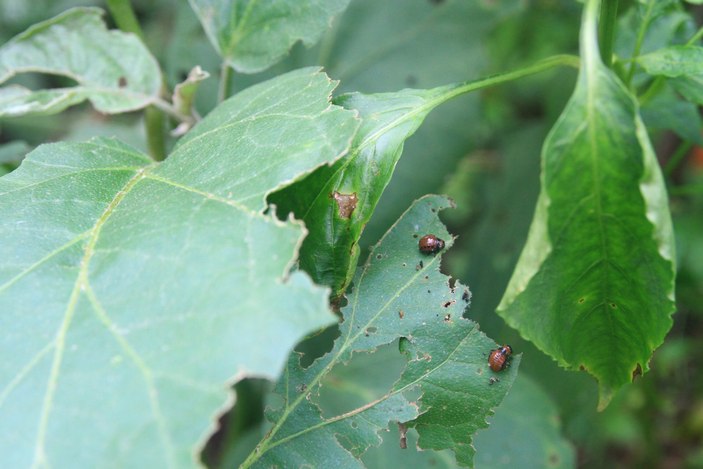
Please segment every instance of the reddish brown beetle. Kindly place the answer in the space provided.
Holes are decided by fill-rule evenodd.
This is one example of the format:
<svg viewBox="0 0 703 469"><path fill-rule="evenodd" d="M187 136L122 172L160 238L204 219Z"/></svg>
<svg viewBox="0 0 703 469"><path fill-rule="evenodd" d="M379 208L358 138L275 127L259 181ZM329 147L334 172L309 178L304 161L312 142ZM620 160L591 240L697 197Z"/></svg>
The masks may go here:
<svg viewBox="0 0 703 469"><path fill-rule="evenodd" d="M418 245L421 252L429 254L438 252L442 250L445 246L445 242L441 239L432 234L428 234L420 238Z"/></svg>
<svg viewBox="0 0 703 469"><path fill-rule="evenodd" d="M491 369L496 372L502 371L508 365L509 359L512 353L512 349L510 345L504 345L497 349L491 350L488 358L488 362Z"/></svg>

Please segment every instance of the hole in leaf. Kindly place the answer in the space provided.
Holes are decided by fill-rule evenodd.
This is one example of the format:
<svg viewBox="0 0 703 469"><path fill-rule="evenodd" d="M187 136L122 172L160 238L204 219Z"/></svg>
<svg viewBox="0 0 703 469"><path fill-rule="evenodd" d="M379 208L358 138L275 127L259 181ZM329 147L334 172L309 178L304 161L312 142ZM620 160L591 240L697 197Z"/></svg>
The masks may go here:
<svg viewBox="0 0 703 469"><path fill-rule="evenodd" d="M416 233L417 234L413 234L413 238L418 238L419 235Z"/></svg>
<svg viewBox="0 0 703 469"><path fill-rule="evenodd" d="M422 269L423 267L424 269L424 265L423 261L420 261L416 266L416 270L418 271Z"/></svg>
<svg viewBox="0 0 703 469"><path fill-rule="evenodd" d="M450 306L455 303L455 300L452 300L448 301L443 304L444 308L448 308Z"/></svg>
<svg viewBox="0 0 703 469"><path fill-rule="evenodd" d="M471 295L470 291L467 289L465 289L462 295L462 300L466 302L467 303L470 301Z"/></svg>
<svg viewBox="0 0 703 469"><path fill-rule="evenodd" d="M617 309L617 305L614 303L610 303L611 308L613 309Z"/></svg>
<svg viewBox="0 0 703 469"><path fill-rule="evenodd" d="M118 78L118 86L119 88L123 88L127 86L128 82L126 77L122 76Z"/></svg>
<svg viewBox="0 0 703 469"><path fill-rule="evenodd" d="M578 300L578 301L580 304L584 303L585 299L585 297L584 299L583 297Z"/></svg>
<svg viewBox="0 0 703 469"><path fill-rule="evenodd" d="M358 423L357 425L356 421L352 420L350 423L350 426L354 429L358 428Z"/></svg>
<svg viewBox="0 0 703 469"><path fill-rule="evenodd" d="M383 256L380 254L379 254L375 257L380 260L380 258L381 260Z"/></svg>
<svg viewBox="0 0 703 469"><path fill-rule="evenodd" d="M451 314L446 314L444 317L444 321L446 322L450 322L451 320Z"/></svg>

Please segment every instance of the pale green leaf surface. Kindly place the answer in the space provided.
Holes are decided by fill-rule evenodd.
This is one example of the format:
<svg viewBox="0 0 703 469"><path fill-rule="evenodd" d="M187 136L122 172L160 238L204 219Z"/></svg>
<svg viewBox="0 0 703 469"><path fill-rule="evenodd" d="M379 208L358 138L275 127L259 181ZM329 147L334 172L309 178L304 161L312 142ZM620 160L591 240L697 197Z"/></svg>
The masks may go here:
<svg viewBox="0 0 703 469"><path fill-rule="evenodd" d="M568 468L576 467L576 457L574 449L561 433L558 409L547 394L529 377L522 372L515 381L510 391L489 421L490 427L477 433L474 440L476 448L475 467L479 469L491 469L519 467L523 469Z"/></svg>
<svg viewBox="0 0 703 469"><path fill-rule="evenodd" d="M499 314L513 327L564 366L571 369L584 368L599 380L600 408L604 407L618 388L632 379L633 374L647 371L649 359L670 328L673 309L673 237L665 187L634 99L600 60L596 40L594 2L588 5L582 30L582 68L574 94L543 146L542 188L526 245L499 307Z"/></svg>
<svg viewBox="0 0 703 469"><path fill-rule="evenodd" d="M49 20L36 24L0 47L0 84L16 75L29 72L49 73L69 77L78 83L74 87L35 91L16 85L0 88L0 116L9 116L29 114L52 114L88 99L98 111L105 113L120 113L142 108L157 100L161 82L161 76L158 64L138 38L132 34L107 30L102 20L102 9L85 7L72 9Z"/></svg>
<svg viewBox="0 0 703 469"><path fill-rule="evenodd" d="M340 467L362 467L357 459L371 446L377 446L381 441L378 432L385 429L393 422L406 422L418 428L422 447L454 450L463 465L471 464L471 435L479 428L487 426L485 419L500 402L514 379L520 357L514 359L514 366L500 373L501 380L491 386L489 378L497 374L488 369L487 356L495 343L481 333L475 323L461 317L471 297L468 289L457 282L450 286L449 278L439 272L440 256L420 254L417 243L420 236L432 232L451 245L453 240L438 218L438 211L451 205L447 199L439 196L426 196L415 203L372 250L365 265L357 271L347 305L342 310L341 332L331 351L305 368L300 367L299 357L294 355L277 386L267 415L273 426L243 466L267 467L287 461L293 466L308 464L314 467L326 467L333 458ZM324 417L316 403L322 384L335 382L333 375L359 352L372 352L401 338L409 364L400 379L379 398L377 389L369 389L357 407L335 415L325 412ZM328 403L334 390L328 390L324 400Z"/></svg>
<svg viewBox="0 0 703 469"><path fill-rule="evenodd" d="M252 73L264 70L278 61L285 55L293 44L300 40L307 46L313 45L330 25L334 16L345 9L350 0L189 0L192 8L199 18L211 42L226 63L239 72Z"/></svg>
<svg viewBox="0 0 703 469"><path fill-rule="evenodd" d="M293 212L304 221L310 232L301 248L300 267L310 273L315 282L331 286L334 294L342 294L352 278L359 258L358 241L392 175L403 150L404 143L417 129L431 110L443 101L441 97L446 88L429 90L404 90L394 93L367 95L356 93L341 96L334 101L348 109L358 111L363 121L349 155L330 166L321 167L299 184L288 187L270 198L271 202L278 205L282 214Z"/></svg>
<svg viewBox="0 0 703 469"><path fill-rule="evenodd" d="M315 69L304 69L254 87L223 103L163 164L155 163L139 152L114 140L97 139L87 143L63 143L39 147L12 173L0 179L0 312L0 357L0 450L7 467L192 467L217 414L232 403L229 384L250 375L276 379L295 343L307 333L335 321L327 306L328 290L313 285L305 273L288 271L305 231L296 223L285 224L261 212L265 192L281 181L256 177L257 169L290 158L285 145L270 145L269 136L299 129L306 151L299 150L287 170L280 166L276 174L284 181L295 178L307 164L307 171L344 153L357 126L353 114L327 102L333 83ZM275 108L259 107L267 99L290 102L286 118ZM305 102L307 107L294 108L296 102ZM261 153L254 151L260 141Z"/></svg>
<svg viewBox="0 0 703 469"><path fill-rule="evenodd" d="M699 105L703 104L703 47L687 45L685 46L670 46L639 57L638 61L649 74L668 77L672 86L689 100Z"/></svg>

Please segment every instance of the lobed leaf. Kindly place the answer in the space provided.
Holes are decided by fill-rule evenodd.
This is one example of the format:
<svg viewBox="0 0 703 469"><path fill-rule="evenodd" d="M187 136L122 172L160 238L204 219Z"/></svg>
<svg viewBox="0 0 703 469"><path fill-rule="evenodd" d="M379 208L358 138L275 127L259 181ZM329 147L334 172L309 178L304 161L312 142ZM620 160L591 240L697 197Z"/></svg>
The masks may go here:
<svg viewBox="0 0 703 469"><path fill-rule="evenodd" d="M673 236L664 183L635 101L614 75L600 60L596 38L596 2L590 2L586 8L581 39L583 64L575 91L544 145L542 156L542 187L527 242L498 310L499 314L524 336L567 368L583 368L598 379L600 392L599 408L605 407L616 390L647 369L652 352L663 340L671 325L674 281Z"/></svg>
<svg viewBox="0 0 703 469"><path fill-rule="evenodd" d="M283 223L261 212L266 192L344 154L358 125L353 114L328 103L334 83L316 69L303 69L250 88L223 103L188 134L164 163L155 163L137 151L114 140L99 139L86 143L62 143L42 146L30 154L16 171L0 179L0 329L6 332L0 338L0 448L6 466L96 467L105 466L191 467L219 412L233 403L229 385L249 375L276 379L295 343L311 331L334 322L327 305L328 290L314 285L304 272L288 273L305 231L298 223Z"/></svg>
<svg viewBox="0 0 703 469"><path fill-rule="evenodd" d="M32 90L15 84L0 89L0 116L13 116L29 114L53 114L88 99L98 111L111 114L136 110L147 106L157 100L161 82L161 76L158 64L140 40L134 34L107 30L101 18L103 13L101 9L85 7L71 9L49 20L36 24L14 38L0 48L0 84L16 75L29 72L47 73L64 76L77 81L76 86L56 89Z"/></svg>
<svg viewBox="0 0 703 469"><path fill-rule="evenodd" d="M191 6L200 20L212 44L228 65L242 73L254 73L266 69L281 59L296 42L300 40L307 46L313 45L330 25L333 17L345 9L350 0L237 0L189 0Z"/></svg>
<svg viewBox="0 0 703 469"><path fill-rule="evenodd" d="M418 238L427 233L434 233L452 244L452 239L438 218L438 211L451 205L447 199L439 196L427 196L417 201L372 250L366 263L356 274L347 307L342 308L343 319L340 336L329 353L303 368L297 355L292 356L285 372L278 383L267 416L273 426L242 466L303 465L326 467L333 462L344 467L362 467L358 459L369 447L380 444L378 433L392 422L404 422L419 429L421 447L435 449L452 448L462 465L471 465L471 435L479 428L486 426L485 418L501 401L515 377L517 365L501 373L499 381L491 385L490 377L496 374L488 369L487 355L496 344L480 332L476 324L461 316L470 299L469 290L458 283L450 285L449 278L439 272L440 256L426 255L418 251ZM323 416L316 402L323 384L359 352L373 352L401 337L409 362L401 378L382 395L345 412L330 416Z"/></svg>

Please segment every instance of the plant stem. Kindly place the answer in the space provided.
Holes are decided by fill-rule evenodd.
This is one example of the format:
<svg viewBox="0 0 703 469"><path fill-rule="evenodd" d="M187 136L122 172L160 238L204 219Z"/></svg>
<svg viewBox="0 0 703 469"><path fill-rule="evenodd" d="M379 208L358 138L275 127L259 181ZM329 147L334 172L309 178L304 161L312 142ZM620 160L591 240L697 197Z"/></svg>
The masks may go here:
<svg viewBox="0 0 703 469"><path fill-rule="evenodd" d="M454 97L484 88L497 85L531 75L539 73L558 66L569 66L578 68L580 64L580 60L577 56L569 55L557 55L537 62L534 64L524 68L501 74L491 76L486 78L473 81L469 81L447 87L447 93L442 94L439 99L441 103L445 102Z"/></svg>
<svg viewBox="0 0 703 469"><path fill-rule="evenodd" d="M107 0L107 6L119 29L126 32L130 32L136 34L139 38L143 40L143 33L139 24L136 18L136 16L129 0Z"/></svg>
<svg viewBox="0 0 703 469"><path fill-rule="evenodd" d="M600 52L604 63L607 67L611 67L612 62L613 48L617 20L618 0L605 0L601 5L599 24L599 38Z"/></svg>
<svg viewBox="0 0 703 469"><path fill-rule="evenodd" d="M231 94L231 88L232 68L228 64L223 62L221 69L219 86L218 95L218 102L221 102L228 98Z"/></svg>
<svg viewBox="0 0 703 469"><path fill-rule="evenodd" d="M666 163L664 167L664 174L669 178L673 173L682 161L686 156L693 145L693 143L688 141L684 141L678 146L676 150L671 157Z"/></svg>
<svg viewBox="0 0 703 469"><path fill-rule="evenodd" d="M156 107L150 106L145 109L144 117L147 140L147 148L149 153L154 160L159 161L163 160L166 155L164 129L165 123L163 113ZM143 32L132 7L130 0L107 0L108 8L111 14L120 30L135 34L144 42L144 37ZM166 86L165 81L162 76L161 95L165 94Z"/></svg>
<svg viewBox="0 0 703 469"><path fill-rule="evenodd" d="M646 12L639 27L635 45L632 56L632 60L625 82L629 89L636 69L636 60L640 53L646 31L648 29L651 18L650 18L655 0L650 0L647 6Z"/></svg>

